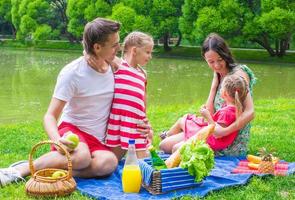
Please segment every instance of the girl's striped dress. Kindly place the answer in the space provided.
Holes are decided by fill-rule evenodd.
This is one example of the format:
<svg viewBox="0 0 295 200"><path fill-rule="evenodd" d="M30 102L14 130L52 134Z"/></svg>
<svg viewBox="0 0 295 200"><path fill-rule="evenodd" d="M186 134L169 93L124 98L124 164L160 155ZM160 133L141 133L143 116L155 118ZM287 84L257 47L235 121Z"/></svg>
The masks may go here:
<svg viewBox="0 0 295 200"><path fill-rule="evenodd" d="M142 121L146 116L146 105L145 101L146 95L146 73L142 68L138 67L139 68L130 67L126 61L123 61L116 72L114 72L115 85L113 102L110 114L107 130L106 138L105 142L107 146L114 147L121 146L122 149L128 149L128 143L129 139L135 139L135 146L137 150L145 150L147 145L147 139L140 134L136 129L138 124L143 122Z"/></svg>

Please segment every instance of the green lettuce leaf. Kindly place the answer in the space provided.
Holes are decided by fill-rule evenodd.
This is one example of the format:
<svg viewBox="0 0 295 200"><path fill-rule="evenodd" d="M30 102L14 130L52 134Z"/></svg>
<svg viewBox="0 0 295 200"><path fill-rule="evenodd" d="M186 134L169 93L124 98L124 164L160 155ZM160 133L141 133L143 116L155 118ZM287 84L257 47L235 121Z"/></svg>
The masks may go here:
<svg viewBox="0 0 295 200"><path fill-rule="evenodd" d="M195 181L198 182L202 181L210 172L211 170L214 166L214 153L212 149L203 141L191 141L185 144L184 144L180 150L181 160L180 167L187 169L189 174L193 176L195 176Z"/></svg>

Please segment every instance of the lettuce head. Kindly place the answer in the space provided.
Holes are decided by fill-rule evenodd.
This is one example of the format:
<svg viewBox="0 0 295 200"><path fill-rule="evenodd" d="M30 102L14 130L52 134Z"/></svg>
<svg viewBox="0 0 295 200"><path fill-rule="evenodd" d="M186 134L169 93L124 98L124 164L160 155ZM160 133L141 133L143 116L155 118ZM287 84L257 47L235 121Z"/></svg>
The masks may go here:
<svg viewBox="0 0 295 200"><path fill-rule="evenodd" d="M198 182L202 181L204 177L206 177L214 166L214 153L212 149L205 142L201 140L199 141L195 141L193 140L183 145L180 150L181 160L180 167L187 169L189 174L195 177L195 181Z"/></svg>

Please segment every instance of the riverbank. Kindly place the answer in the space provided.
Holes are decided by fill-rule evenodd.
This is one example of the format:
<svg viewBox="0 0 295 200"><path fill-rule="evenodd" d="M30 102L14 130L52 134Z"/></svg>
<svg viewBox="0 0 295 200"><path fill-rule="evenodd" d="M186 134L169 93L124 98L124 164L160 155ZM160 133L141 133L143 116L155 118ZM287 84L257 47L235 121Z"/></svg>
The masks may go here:
<svg viewBox="0 0 295 200"><path fill-rule="evenodd" d="M232 52L234 56L238 62L263 63L274 63L295 64L295 51L288 51L286 55L280 58L276 57L270 57L266 50L262 49L253 49L231 48ZM74 51L81 52L83 48L80 43L70 43L67 41L47 41L35 43L29 41L23 42L12 40L2 40L0 43L0 48L15 48L35 50L43 50L66 51ZM168 52L164 51L162 46L155 46L153 56L156 57L174 58L181 59L181 58L186 59L202 59L201 55L201 51L200 47L183 46L177 47L172 47L172 50Z"/></svg>
<svg viewBox="0 0 295 200"><path fill-rule="evenodd" d="M269 149L275 149L277 156L286 161L291 162L295 162L294 146L295 136L295 130L293 126L295 123L295 99L283 99L261 100L255 101L255 106L256 116L252 124L251 135L249 146L249 153L256 154L261 146ZM8 166L9 164L18 160L27 159L30 151L33 145L42 140L46 140L47 137L42 127L41 121L4 125L0 125L0 168ZM216 199L236 199L243 196L253 200L266 199L295 199L294 182L295 175L291 175L286 177L273 177L269 176L264 178L255 177L251 179L249 183L245 186L228 188L211 193L203 199L209 200ZM179 117L185 113L196 111L201 104L201 101L193 104L179 104L158 106L150 105L148 111L148 115L155 132L154 146L158 147L159 141L158 133L163 130L168 129L173 123ZM3 188L0 187L0 199L31 199L26 196L24 189L24 183L13 184ZM81 195L77 190L73 195L63 198L71 200L80 199L91 199ZM50 149L41 149L38 155L41 155ZM182 199L194 199L190 197Z"/></svg>

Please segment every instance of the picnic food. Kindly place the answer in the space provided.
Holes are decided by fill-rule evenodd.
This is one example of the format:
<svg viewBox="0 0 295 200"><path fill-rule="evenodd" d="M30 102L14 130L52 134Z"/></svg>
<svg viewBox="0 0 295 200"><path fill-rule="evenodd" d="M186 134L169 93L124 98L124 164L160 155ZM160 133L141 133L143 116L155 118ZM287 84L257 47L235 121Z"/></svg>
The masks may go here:
<svg viewBox="0 0 295 200"><path fill-rule="evenodd" d="M212 149L203 140L198 140L194 142L194 140L193 140L188 143L186 143L182 146L180 150L181 160L180 167L187 169L188 169L188 173L193 176L195 176L195 180L196 182L200 182L203 178L209 174L214 165L214 153Z"/></svg>
<svg viewBox="0 0 295 200"><path fill-rule="evenodd" d="M262 159L261 157L249 154L247 156L247 160L252 163L255 164L260 164L262 160ZM272 160L273 164L275 164L279 162L279 158L278 157L274 157L272 154Z"/></svg>
<svg viewBox="0 0 295 200"><path fill-rule="evenodd" d="M57 178L65 177L66 176L66 172L65 172L62 170L57 170L59 171L55 171L52 175L51 177L54 179L59 179Z"/></svg>
<svg viewBox="0 0 295 200"><path fill-rule="evenodd" d="M191 138L193 140L205 140L212 134L213 134L215 126L214 124L209 124L209 125L203 128L199 131L198 131L196 135Z"/></svg>
<svg viewBox="0 0 295 200"><path fill-rule="evenodd" d="M203 128L199 131L192 137L188 140L187 140L185 144L190 143L194 143L197 141L202 140L206 140L208 136L210 136L214 131L215 125L211 124L209 124L209 125ZM181 159L179 150L177 150L169 157L168 158L165 162L165 163L168 169L169 168L178 167L180 163ZM181 146L179 149L182 148Z"/></svg>
<svg viewBox="0 0 295 200"><path fill-rule="evenodd" d="M249 162L248 165L249 168L252 169L258 169L259 168L259 164Z"/></svg>
<svg viewBox="0 0 295 200"><path fill-rule="evenodd" d="M273 174L274 172L274 164L272 158L273 160L273 157L271 153L269 152L264 148L263 147L260 151L260 154L262 157L261 163L259 164L258 171L261 173L266 173Z"/></svg>
<svg viewBox="0 0 295 200"><path fill-rule="evenodd" d="M155 148L151 145L148 149L149 149L151 157L152 164L153 168L157 169L155 170L166 169L167 167L165 163L164 160L162 160L156 152Z"/></svg>
<svg viewBox="0 0 295 200"><path fill-rule="evenodd" d="M71 132L67 134L66 134L64 138L68 141L73 143L68 146L73 149L74 149L78 146L79 142L79 137L75 134Z"/></svg>
<svg viewBox="0 0 295 200"><path fill-rule="evenodd" d="M177 150L166 159L165 163L167 167L167 168L171 168L178 167L180 163L181 159L181 158L180 154L179 149Z"/></svg>
<svg viewBox="0 0 295 200"><path fill-rule="evenodd" d="M257 164L259 164L261 161L261 157L248 154L247 156L247 160L250 162Z"/></svg>

